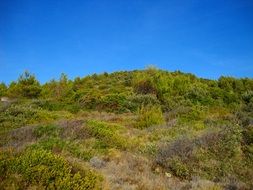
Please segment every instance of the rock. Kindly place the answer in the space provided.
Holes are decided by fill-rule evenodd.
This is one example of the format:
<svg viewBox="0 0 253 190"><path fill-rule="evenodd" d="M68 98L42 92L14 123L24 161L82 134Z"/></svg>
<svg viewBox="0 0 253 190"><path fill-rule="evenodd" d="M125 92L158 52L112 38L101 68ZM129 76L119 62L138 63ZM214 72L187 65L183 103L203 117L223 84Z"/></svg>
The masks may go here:
<svg viewBox="0 0 253 190"><path fill-rule="evenodd" d="M170 173L166 172L165 173L166 177L171 178L172 176Z"/></svg>
<svg viewBox="0 0 253 190"><path fill-rule="evenodd" d="M105 161L104 161L101 159L97 157L94 157L90 159L90 163L93 167L98 169L104 167L105 165Z"/></svg>
<svg viewBox="0 0 253 190"><path fill-rule="evenodd" d="M7 97L1 97L1 102L10 102L10 99Z"/></svg>
<svg viewBox="0 0 253 190"><path fill-rule="evenodd" d="M161 170L157 167L155 170L156 173L159 173L160 171Z"/></svg>

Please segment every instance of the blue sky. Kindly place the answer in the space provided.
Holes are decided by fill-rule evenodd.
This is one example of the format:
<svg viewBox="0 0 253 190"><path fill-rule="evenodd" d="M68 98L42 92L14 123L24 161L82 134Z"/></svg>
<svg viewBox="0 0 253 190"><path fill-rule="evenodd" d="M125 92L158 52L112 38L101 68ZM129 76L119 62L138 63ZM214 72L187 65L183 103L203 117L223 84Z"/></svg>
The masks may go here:
<svg viewBox="0 0 253 190"><path fill-rule="evenodd" d="M9 82L16 79L24 70L28 70L36 75L42 83L53 78L58 78L62 72L66 73L70 78L87 75L92 73L111 72L119 70L125 70L142 69L151 64L170 71L179 70L186 72L191 72L201 77L210 78L217 78L221 75L226 75L238 77L253 77L253 0L247 0L133 0L8 0L0 2L0 81Z"/></svg>

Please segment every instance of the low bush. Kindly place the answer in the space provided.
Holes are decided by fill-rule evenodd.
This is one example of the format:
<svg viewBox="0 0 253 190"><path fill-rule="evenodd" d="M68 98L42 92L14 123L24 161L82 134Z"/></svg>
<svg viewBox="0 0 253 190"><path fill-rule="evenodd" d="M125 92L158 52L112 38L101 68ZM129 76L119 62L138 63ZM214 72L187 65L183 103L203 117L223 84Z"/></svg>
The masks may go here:
<svg viewBox="0 0 253 190"><path fill-rule="evenodd" d="M36 127L34 131L33 131L37 138L40 138L44 136L47 137L53 136L57 136L59 133L59 128L55 125L42 125L37 127Z"/></svg>
<svg viewBox="0 0 253 190"><path fill-rule="evenodd" d="M12 172L21 174L26 181L32 184L40 184L48 189L95 189L97 186L100 179L96 174L88 170L84 172L80 173L73 173L72 168L63 158L41 149L29 149L18 157L16 159L13 163L11 169ZM82 173L85 176L81 176Z"/></svg>
<svg viewBox="0 0 253 190"><path fill-rule="evenodd" d="M213 180L218 176L223 179L233 174L245 182L249 179L245 176L241 179L241 168L245 166L246 160L243 160L244 156L243 156L241 148L242 136L241 132L240 127L235 125L221 127L220 131L210 131L194 139L190 139L186 137L179 138L179 139L171 143L161 146L158 151L156 159L156 163L172 173L177 176L184 179L189 179L193 176L198 176Z"/></svg>
<svg viewBox="0 0 253 190"><path fill-rule="evenodd" d="M29 124L34 124L36 123L52 121L56 119L63 118L71 118L72 116L73 115L68 112L64 111L55 112L55 111L50 112L45 110L43 110L33 105L28 103L16 103L9 106L4 112L0 112L0 130L5 129L3 130L7 130L11 128L15 128L22 127Z"/></svg>
<svg viewBox="0 0 253 190"><path fill-rule="evenodd" d="M86 126L83 126L84 121L76 119L77 120L63 120L59 122L57 124L60 130L59 136L61 137L59 138L73 140L78 139L83 140L89 138L90 136L87 131L85 127Z"/></svg>
<svg viewBox="0 0 253 190"><path fill-rule="evenodd" d="M57 153L61 153L62 151L66 151L70 153L76 157L86 161L90 159L93 155L92 151L83 147L77 142L73 141L63 140L59 138L55 137L51 137L44 139L33 145L31 147L38 149L44 149L42 150L52 151Z"/></svg>
<svg viewBox="0 0 253 190"><path fill-rule="evenodd" d="M36 135L34 135L34 126L26 126L24 127L18 128L2 134L0 134L0 146L5 146L11 148L9 147L16 148L22 148L27 145L31 143L36 141L37 139Z"/></svg>
<svg viewBox="0 0 253 190"><path fill-rule="evenodd" d="M188 111L184 113L181 113L180 115L181 121L186 123L188 122L192 122L201 120L205 118L205 115L207 111L207 108L202 106L196 105L197 106L188 107ZM187 107L186 108L187 110Z"/></svg>
<svg viewBox="0 0 253 190"><path fill-rule="evenodd" d="M3 128L7 129L8 128L13 128L17 127L30 123L37 118L38 114L38 110L37 110L34 108L27 105L14 104L10 106L5 110L6 111L0 113L0 127Z"/></svg>
<svg viewBox="0 0 253 190"><path fill-rule="evenodd" d="M149 105L147 106L143 106L139 109L138 114L138 118L136 124L135 123L136 128L142 129L147 128L154 125L160 125L165 123L165 122L161 108L158 106L153 106Z"/></svg>
<svg viewBox="0 0 253 190"><path fill-rule="evenodd" d="M246 91L246 92L242 94L242 99L247 103L248 103L253 100L253 91Z"/></svg>
<svg viewBox="0 0 253 190"><path fill-rule="evenodd" d="M179 158L175 157L171 159L166 162L169 163L170 167L169 168L175 176L185 179L186 177L187 179L190 174L190 172L188 167L186 163L182 162L183 161Z"/></svg>
<svg viewBox="0 0 253 190"><path fill-rule="evenodd" d="M74 102L66 102L49 99L50 100L46 99L46 100L41 99L33 102L33 104L37 106L42 109L49 111L59 111L63 110L68 111L72 113L77 113L81 108L81 107L78 103Z"/></svg>
<svg viewBox="0 0 253 190"><path fill-rule="evenodd" d="M143 104L144 106L151 105L159 105L160 102L159 101L155 95L149 94L138 94L136 95L130 96L128 99L129 103L130 102L129 106L130 106L131 111L137 111L139 107L140 108Z"/></svg>
<svg viewBox="0 0 253 190"><path fill-rule="evenodd" d="M194 149L195 145L189 138L185 137L181 137L172 143L168 145L166 144L161 147L160 148L159 153L157 157L157 162L162 165L167 163L166 160L174 157L178 157L184 160L190 159L192 157L192 153Z"/></svg>
<svg viewBox="0 0 253 190"><path fill-rule="evenodd" d="M127 106L128 108L128 102L126 96L127 95L121 94L109 94L101 97L99 105L97 107L98 110L101 110L111 112L119 113L128 112Z"/></svg>
<svg viewBox="0 0 253 190"><path fill-rule="evenodd" d="M0 151L0 178L2 178L2 179L8 176L5 175L7 175L9 167L11 164L14 158L14 155L13 155L11 150L7 151Z"/></svg>
<svg viewBox="0 0 253 190"><path fill-rule="evenodd" d="M90 133L93 136L99 139L104 142L107 146L112 147L122 148L125 149L127 145L127 142L125 138L120 135L118 131L119 127L120 126L115 125L111 125L104 122L100 122L93 120L87 122L87 129Z"/></svg>

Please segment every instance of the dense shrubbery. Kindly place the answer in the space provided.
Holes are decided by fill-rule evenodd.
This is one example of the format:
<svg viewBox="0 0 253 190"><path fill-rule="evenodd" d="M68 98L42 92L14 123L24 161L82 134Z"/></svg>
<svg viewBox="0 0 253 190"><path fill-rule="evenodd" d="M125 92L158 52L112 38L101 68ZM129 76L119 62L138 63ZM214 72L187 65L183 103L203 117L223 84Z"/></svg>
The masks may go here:
<svg viewBox="0 0 253 190"><path fill-rule="evenodd" d="M17 184L19 188L26 188L31 185L36 185L39 187L43 187L47 189L101 189L100 185L101 177L87 169L86 171L74 172L73 167L69 164L61 157L53 154L47 151L40 149L28 149L23 153L19 156L14 158L10 156L8 159L5 153L5 158L1 157L0 161L1 167L5 169L5 171L1 173L1 177L7 177L2 174L10 175L12 173L22 175L21 183ZM2 185L10 185L6 179L1 185L2 187L7 188Z"/></svg>
<svg viewBox="0 0 253 190"><path fill-rule="evenodd" d="M111 74L105 74L90 76L83 78L77 78L72 81L68 79L66 75L62 74L59 80L53 80L41 86L33 75L27 72L20 76L17 82L13 82L7 87L2 83L0 89L0 94L12 95L12 97L39 98L44 99L39 104L43 109L54 110L68 110L74 113L82 109L89 109L104 110L112 112L123 112L134 111L143 104L160 104L165 111L173 109L179 105L181 105L188 101L195 105L198 104L205 105L222 104L227 105L234 104L238 104L242 101L249 102L252 97L253 85L252 79L247 78L241 79L237 79L230 77L222 77L217 81L200 79L191 74L186 74L179 72L168 72L159 70L151 67L143 71L123 72L119 72Z"/></svg>

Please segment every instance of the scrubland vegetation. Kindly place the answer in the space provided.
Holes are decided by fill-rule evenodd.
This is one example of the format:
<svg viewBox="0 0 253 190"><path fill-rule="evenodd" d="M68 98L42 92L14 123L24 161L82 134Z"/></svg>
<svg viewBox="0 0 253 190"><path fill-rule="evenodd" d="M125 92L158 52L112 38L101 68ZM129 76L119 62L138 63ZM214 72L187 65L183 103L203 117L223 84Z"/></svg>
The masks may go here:
<svg viewBox="0 0 253 190"><path fill-rule="evenodd" d="M0 84L0 97L8 97L8 100L2 101L0 107L0 189L144 189L219 190L223 189L232 190L240 190L253 189L253 79L245 78L221 77L217 80L202 79L190 74L179 72L170 72L152 68L148 68L141 71L136 71L96 74L72 80L68 79L66 75L62 74L59 80L53 80L41 85L34 76L28 72L21 75L17 81L8 85Z"/></svg>

